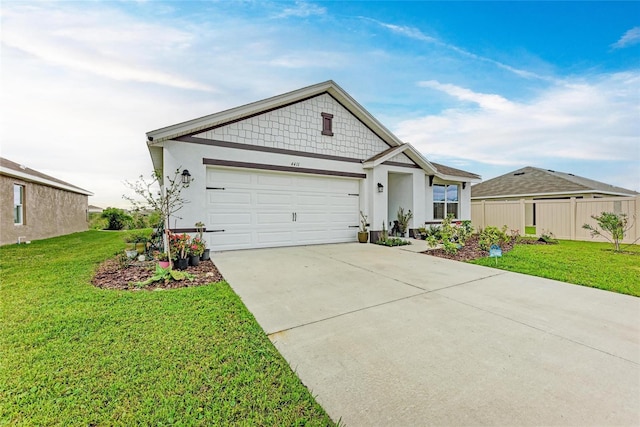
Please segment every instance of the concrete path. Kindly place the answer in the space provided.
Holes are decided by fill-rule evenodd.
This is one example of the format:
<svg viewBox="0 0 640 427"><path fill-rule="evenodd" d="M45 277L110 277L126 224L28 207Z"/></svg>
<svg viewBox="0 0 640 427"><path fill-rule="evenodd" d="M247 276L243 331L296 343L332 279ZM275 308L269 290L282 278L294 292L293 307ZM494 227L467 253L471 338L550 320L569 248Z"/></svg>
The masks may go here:
<svg viewBox="0 0 640 427"><path fill-rule="evenodd" d="M415 252L416 246L403 249L356 243L214 253L215 263L297 374L333 419L349 426L509 425L640 425L640 298L436 258Z"/></svg>

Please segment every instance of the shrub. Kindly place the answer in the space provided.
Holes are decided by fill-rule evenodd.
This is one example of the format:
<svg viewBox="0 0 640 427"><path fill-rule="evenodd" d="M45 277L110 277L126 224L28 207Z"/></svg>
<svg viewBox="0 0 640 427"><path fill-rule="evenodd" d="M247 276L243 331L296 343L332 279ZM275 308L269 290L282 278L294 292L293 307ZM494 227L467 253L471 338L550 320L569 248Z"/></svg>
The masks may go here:
<svg viewBox="0 0 640 427"><path fill-rule="evenodd" d="M132 220L131 216L121 209L109 207L109 208L104 209L101 216L106 219L108 223L106 228L109 230L121 230L125 228Z"/></svg>
<svg viewBox="0 0 640 427"><path fill-rule="evenodd" d="M431 226L425 239L430 247L434 247L438 244L442 244L444 251L449 254L455 254L465 243L472 233L473 229L471 222L466 220L452 224L453 216L454 215L450 214L444 219L443 219L441 227L437 227Z"/></svg>
<svg viewBox="0 0 640 427"><path fill-rule="evenodd" d="M480 248L485 251L489 251L490 247L495 244L496 245L500 245L510 240L506 233L507 227L506 225L499 229L497 227L491 226L486 227L485 229L480 231L478 243Z"/></svg>
<svg viewBox="0 0 640 427"><path fill-rule="evenodd" d="M582 228L589 230L592 237L601 236L613 243L615 252L620 252L620 241L623 240L626 233L634 224L628 225L627 215L622 213L619 214L607 212L601 212L603 213L599 216L592 215L591 218L595 219L598 225L601 230L588 224L584 224Z"/></svg>

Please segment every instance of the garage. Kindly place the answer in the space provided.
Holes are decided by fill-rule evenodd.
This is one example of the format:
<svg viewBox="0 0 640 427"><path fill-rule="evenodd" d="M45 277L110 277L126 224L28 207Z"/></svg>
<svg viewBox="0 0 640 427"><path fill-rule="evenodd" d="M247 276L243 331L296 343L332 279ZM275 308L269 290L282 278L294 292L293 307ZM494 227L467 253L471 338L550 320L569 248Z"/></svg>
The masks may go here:
<svg viewBox="0 0 640 427"><path fill-rule="evenodd" d="M214 251L224 250L348 242L355 242L359 221L359 197L360 179L306 174L266 171L238 168L207 167L206 199L208 244Z"/></svg>

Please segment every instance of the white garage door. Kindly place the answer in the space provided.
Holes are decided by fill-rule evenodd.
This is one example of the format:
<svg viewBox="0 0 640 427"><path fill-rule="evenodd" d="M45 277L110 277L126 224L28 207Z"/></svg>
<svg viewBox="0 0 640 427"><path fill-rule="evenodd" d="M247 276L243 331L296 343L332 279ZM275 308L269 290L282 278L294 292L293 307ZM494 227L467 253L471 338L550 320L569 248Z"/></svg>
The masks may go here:
<svg viewBox="0 0 640 427"><path fill-rule="evenodd" d="M221 230L207 234L209 246L214 250L225 250L330 243L352 242L356 240L359 221L359 179L330 177L289 173L267 172L245 169L207 168L207 230Z"/></svg>

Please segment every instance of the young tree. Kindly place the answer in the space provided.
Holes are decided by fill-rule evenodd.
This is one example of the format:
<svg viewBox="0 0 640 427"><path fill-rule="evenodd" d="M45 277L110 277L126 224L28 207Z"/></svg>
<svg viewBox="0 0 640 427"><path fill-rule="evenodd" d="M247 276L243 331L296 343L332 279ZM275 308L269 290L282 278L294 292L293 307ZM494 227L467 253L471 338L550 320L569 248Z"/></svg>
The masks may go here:
<svg viewBox="0 0 640 427"><path fill-rule="evenodd" d="M143 201L138 200L123 194L123 198L130 202L137 209L151 209L159 213L164 225L164 247L169 259L171 259L169 240L169 231L170 217L181 209L189 201L181 196L181 191L189 186L189 183L184 183L181 178L180 167L175 172L173 176L166 176L166 186L162 182L162 177L158 171L154 171L149 182L141 175L135 183L125 181L125 185L134 191Z"/></svg>
<svg viewBox="0 0 640 427"><path fill-rule="evenodd" d="M626 233L634 224L628 224L627 215L622 213L618 214L607 212L601 212L603 213L599 216L592 215L591 218L596 219L599 229L589 224L585 224L581 227L590 231L592 237L601 236L614 244L614 252L620 252L620 241L623 240Z"/></svg>

